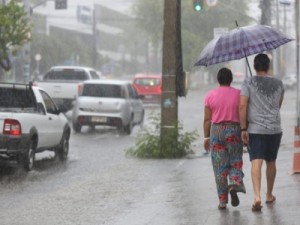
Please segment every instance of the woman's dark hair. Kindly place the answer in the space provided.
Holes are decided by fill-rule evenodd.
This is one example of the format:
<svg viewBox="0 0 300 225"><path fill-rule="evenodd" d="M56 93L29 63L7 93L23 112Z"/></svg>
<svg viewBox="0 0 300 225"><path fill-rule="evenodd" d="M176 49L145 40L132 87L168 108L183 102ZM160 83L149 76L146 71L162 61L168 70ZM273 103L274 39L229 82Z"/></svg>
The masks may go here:
<svg viewBox="0 0 300 225"><path fill-rule="evenodd" d="M270 60L268 56L265 54L261 53L257 55L256 55L254 59L254 69L257 71L262 71L267 72L269 69L270 64Z"/></svg>
<svg viewBox="0 0 300 225"><path fill-rule="evenodd" d="M220 85L225 85L230 86L231 83L233 79L233 77L232 73L230 69L224 67L219 70L217 75L217 79Z"/></svg>

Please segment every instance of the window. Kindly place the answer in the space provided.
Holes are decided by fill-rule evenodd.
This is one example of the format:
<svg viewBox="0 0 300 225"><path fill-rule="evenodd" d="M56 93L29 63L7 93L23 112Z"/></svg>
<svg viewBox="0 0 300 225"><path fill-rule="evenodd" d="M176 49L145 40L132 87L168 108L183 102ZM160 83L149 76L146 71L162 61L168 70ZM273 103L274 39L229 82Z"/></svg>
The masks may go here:
<svg viewBox="0 0 300 225"><path fill-rule="evenodd" d="M99 74L95 71L93 71L91 70L90 72L92 79L100 79L100 78Z"/></svg>
<svg viewBox="0 0 300 225"><path fill-rule="evenodd" d="M122 95L122 88L120 85L108 84L84 84L83 91L81 95L83 96L96 97L115 98L123 98L126 97Z"/></svg>
<svg viewBox="0 0 300 225"><path fill-rule="evenodd" d="M53 101L52 100L47 93L41 90L40 91L40 92L44 101L46 108L47 112L52 114L56 114L57 112L57 108Z"/></svg>
<svg viewBox="0 0 300 225"><path fill-rule="evenodd" d="M142 86L156 86L160 84L160 79L158 78L136 78L134 82L136 84Z"/></svg>
<svg viewBox="0 0 300 225"><path fill-rule="evenodd" d="M31 89L27 88L28 89L5 88L1 88L0 91L0 107L7 108L34 108L35 106L36 100L34 95Z"/></svg>
<svg viewBox="0 0 300 225"><path fill-rule="evenodd" d="M44 75L44 80L70 80L79 81L83 81L88 79L88 76L84 70L74 69L57 69L50 71Z"/></svg>
<svg viewBox="0 0 300 225"><path fill-rule="evenodd" d="M127 86L129 94L129 97L134 99L137 98L137 95L135 91L131 85L129 83Z"/></svg>

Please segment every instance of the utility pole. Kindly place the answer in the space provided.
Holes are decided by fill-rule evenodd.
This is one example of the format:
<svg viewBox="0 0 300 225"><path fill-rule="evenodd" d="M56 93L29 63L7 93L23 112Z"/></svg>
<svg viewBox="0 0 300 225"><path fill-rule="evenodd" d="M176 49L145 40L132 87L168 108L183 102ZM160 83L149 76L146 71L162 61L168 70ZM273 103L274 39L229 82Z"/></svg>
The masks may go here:
<svg viewBox="0 0 300 225"><path fill-rule="evenodd" d="M93 13L92 18L93 16L92 23L92 45L93 65L94 68L98 68L97 64L96 66L98 60L97 59L98 54L97 49L97 23L96 10L96 6L94 3L93 8Z"/></svg>
<svg viewBox="0 0 300 225"><path fill-rule="evenodd" d="M31 62L30 61L30 54L31 48L30 41L23 46L23 61L24 59L23 68L23 81L27 83L28 82L31 80L30 73L31 73L30 66ZM24 6L27 13L28 19L30 16L30 4L29 0L24 0ZM31 35L30 33L29 35Z"/></svg>
<svg viewBox="0 0 300 225"><path fill-rule="evenodd" d="M283 22L282 20L283 32L286 33L287 31L287 11L286 13L287 8L285 8L291 5L291 0L276 0L277 14L276 20L277 28L278 30L279 28L279 15L281 19L282 18ZM287 50L287 46L283 46L282 48L277 50L278 58L277 67L278 65L278 74L282 77L286 72L286 66ZM283 8L283 19L279 14L279 6L282 6ZM295 1L296 2L299 0ZM281 63L284 62L283 64Z"/></svg>
<svg viewBox="0 0 300 225"><path fill-rule="evenodd" d="M170 133L174 134L174 130L179 131L177 130L178 118L178 101L176 89L177 89L177 81L178 71L180 71L180 66L182 69L181 48L181 20L180 18L181 0L165 0L164 5L164 20L163 43L163 50L162 83L161 115L161 144L162 148L161 150L163 154L168 151L172 151L169 145L171 141L177 142L177 135L175 138L176 140L170 140Z"/></svg>
<svg viewBox="0 0 300 225"><path fill-rule="evenodd" d="M279 63L280 65L280 50L278 49L275 53L274 55L273 53L273 73L276 77L277 76L280 74ZM276 7L276 27L279 31L279 4L278 0L275 1Z"/></svg>
<svg viewBox="0 0 300 225"><path fill-rule="evenodd" d="M296 62L297 68L296 66L297 78L297 102L296 106L297 112L297 126L299 129L300 125L300 98L299 94L300 78L300 21L299 23L300 17L300 5L299 1L295 1L295 21L296 39L296 51L297 49L296 56Z"/></svg>
<svg viewBox="0 0 300 225"><path fill-rule="evenodd" d="M261 13L262 11L261 19L260 23L263 25L270 25L271 23L271 0L261 0L260 3Z"/></svg>

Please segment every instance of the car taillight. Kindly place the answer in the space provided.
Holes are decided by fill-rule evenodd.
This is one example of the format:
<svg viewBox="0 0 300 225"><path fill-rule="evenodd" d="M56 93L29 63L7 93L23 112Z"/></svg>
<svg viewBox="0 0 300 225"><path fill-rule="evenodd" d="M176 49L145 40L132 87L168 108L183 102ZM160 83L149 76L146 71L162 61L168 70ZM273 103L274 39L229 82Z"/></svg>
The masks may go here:
<svg viewBox="0 0 300 225"><path fill-rule="evenodd" d="M81 83L79 84L78 85L78 96L82 94L83 88L83 84Z"/></svg>
<svg viewBox="0 0 300 225"><path fill-rule="evenodd" d="M3 130L3 134L18 136L21 135L22 131L21 133L21 126L19 122L19 121L12 119L5 119L4 121Z"/></svg>

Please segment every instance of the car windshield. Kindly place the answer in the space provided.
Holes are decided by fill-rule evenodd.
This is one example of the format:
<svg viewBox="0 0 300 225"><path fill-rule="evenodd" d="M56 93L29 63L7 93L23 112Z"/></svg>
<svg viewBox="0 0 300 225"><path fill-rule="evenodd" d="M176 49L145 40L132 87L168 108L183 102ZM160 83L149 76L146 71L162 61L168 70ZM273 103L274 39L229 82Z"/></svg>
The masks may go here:
<svg viewBox="0 0 300 225"><path fill-rule="evenodd" d="M136 79L135 79L134 83L141 86L155 86L159 85L160 81L160 79L158 78L138 78Z"/></svg>
<svg viewBox="0 0 300 225"><path fill-rule="evenodd" d="M94 97L116 98L124 98L124 90L120 85L108 84L85 84L81 96Z"/></svg>
<svg viewBox="0 0 300 225"><path fill-rule="evenodd" d="M87 80L87 77L84 71L82 70L66 69L62 69L60 70L54 70L49 72L45 75L44 80L79 80L84 81L82 80Z"/></svg>

